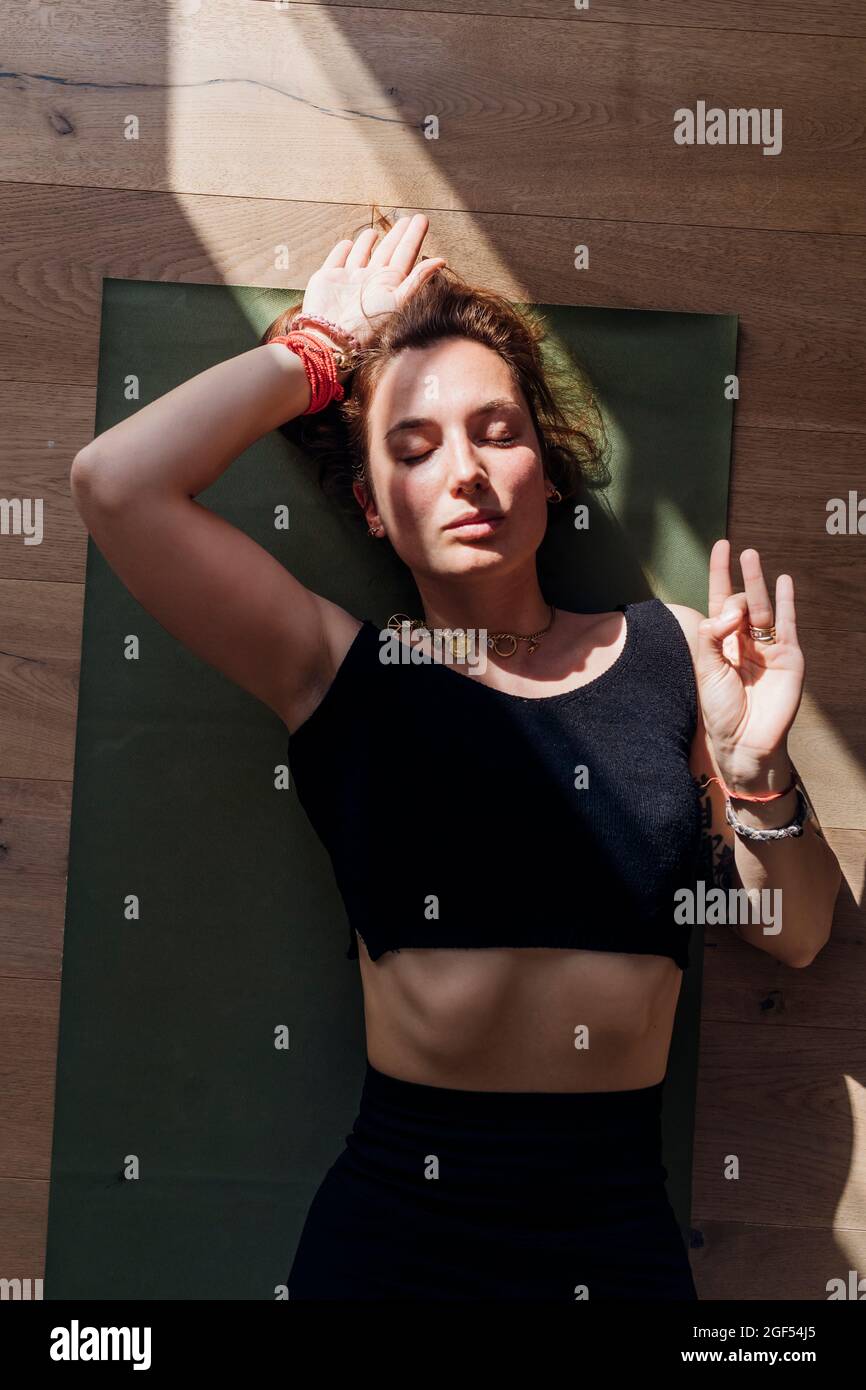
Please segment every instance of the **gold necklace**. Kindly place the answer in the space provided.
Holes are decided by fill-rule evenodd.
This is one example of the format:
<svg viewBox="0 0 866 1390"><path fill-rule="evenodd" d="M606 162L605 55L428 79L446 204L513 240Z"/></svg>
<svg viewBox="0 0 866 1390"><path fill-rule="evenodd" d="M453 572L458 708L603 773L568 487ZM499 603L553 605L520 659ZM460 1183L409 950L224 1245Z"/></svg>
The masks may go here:
<svg viewBox="0 0 866 1390"><path fill-rule="evenodd" d="M439 632L450 648L452 660L461 661L465 660L467 648L467 629L431 629L428 624L420 619L410 619L407 615L398 613L391 616L387 624L388 629L395 631L405 624L409 625L410 633L414 631L427 632ZM528 642L528 651L530 655L537 649L541 639L550 629L555 619L556 611L553 605L549 604L551 616L547 626L530 634L520 634L509 632L487 633L487 646L493 649L500 658L510 658L516 651L519 642ZM511 644L504 649L499 644L504 641Z"/></svg>

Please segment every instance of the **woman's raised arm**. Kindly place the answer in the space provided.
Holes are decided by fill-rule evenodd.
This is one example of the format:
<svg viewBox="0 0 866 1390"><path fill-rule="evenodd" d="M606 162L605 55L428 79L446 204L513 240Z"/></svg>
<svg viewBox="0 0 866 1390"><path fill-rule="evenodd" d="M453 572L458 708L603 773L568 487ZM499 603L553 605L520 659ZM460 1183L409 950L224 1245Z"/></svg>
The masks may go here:
<svg viewBox="0 0 866 1390"><path fill-rule="evenodd" d="M303 360L282 342L260 345L197 375L97 437L76 456L71 469L72 498L97 546L131 593L162 626L196 654L270 706L293 731L328 686L359 622L341 607L307 589L258 543L195 500L252 442L308 409L312 394ZM404 303L445 261L439 257L415 262L428 227L426 216L402 217L378 244L373 227L337 243L306 286L303 311L326 319L364 346L382 320ZM342 386L348 373L337 372Z"/></svg>
<svg viewBox="0 0 866 1390"><path fill-rule="evenodd" d="M197 655L271 707L292 729L303 709L330 680L336 665L331 650L354 621L345 611L305 587L259 544L195 499L255 440L307 408L311 390L301 358L281 343L262 345L204 371L103 433L76 456L70 474L73 501L100 551L134 597L163 627Z"/></svg>

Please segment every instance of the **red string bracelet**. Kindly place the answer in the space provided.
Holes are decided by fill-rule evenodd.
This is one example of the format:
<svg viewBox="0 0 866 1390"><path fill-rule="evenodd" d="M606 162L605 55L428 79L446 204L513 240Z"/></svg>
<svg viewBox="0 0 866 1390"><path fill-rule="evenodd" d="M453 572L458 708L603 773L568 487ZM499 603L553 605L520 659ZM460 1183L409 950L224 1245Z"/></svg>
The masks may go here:
<svg viewBox="0 0 866 1390"><path fill-rule="evenodd" d="M311 398L309 405L301 414L307 415L321 411L333 400L342 401L345 395L344 389L338 378L334 353L319 340L300 329L288 334L275 336L268 341L282 343L301 357L310 386Z"/></svg>
<svg viewBox="0 0 866 1390"><path fill-rule="evenodd" d="M723 789L726 795L731 798L757 802L767 802L782 797L796 788L796 782L792 781L788 787L781 791L766 794L750 795L739 793L727 787L719 777L710 777L703 785L703 789L713 782L717 782Z"/></svg>

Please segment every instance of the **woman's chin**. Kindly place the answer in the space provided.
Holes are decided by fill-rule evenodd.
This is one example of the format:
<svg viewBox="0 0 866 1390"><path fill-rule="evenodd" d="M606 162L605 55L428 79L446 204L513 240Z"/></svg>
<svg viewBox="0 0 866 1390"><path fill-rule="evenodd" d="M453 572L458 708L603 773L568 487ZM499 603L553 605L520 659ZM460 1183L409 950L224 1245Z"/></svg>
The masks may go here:
<svg viewBox="0 0 866 1390"><path fill-rule="evenodd" d="M437 572L445 574L464 575L479 571L486 571L501 565L505 558L501 550L489 545L484 547L478 546L461 547L459 552L452 551L447 557L439 557L442 561Z"/></svg>

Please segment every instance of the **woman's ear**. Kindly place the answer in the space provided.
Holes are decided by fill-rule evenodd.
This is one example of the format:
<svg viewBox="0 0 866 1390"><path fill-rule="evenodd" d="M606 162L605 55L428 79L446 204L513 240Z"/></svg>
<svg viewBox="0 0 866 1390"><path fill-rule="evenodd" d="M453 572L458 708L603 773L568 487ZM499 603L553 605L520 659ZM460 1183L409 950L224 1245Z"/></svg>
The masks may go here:
<svg viewBox="0 0 866 1390"><path fill-rule="evenodd" d="M352 482L352 492L365 517L369 529L371 533L381 524L373 501L370 496L369 490L366 484L357 480Z"/></svg>

